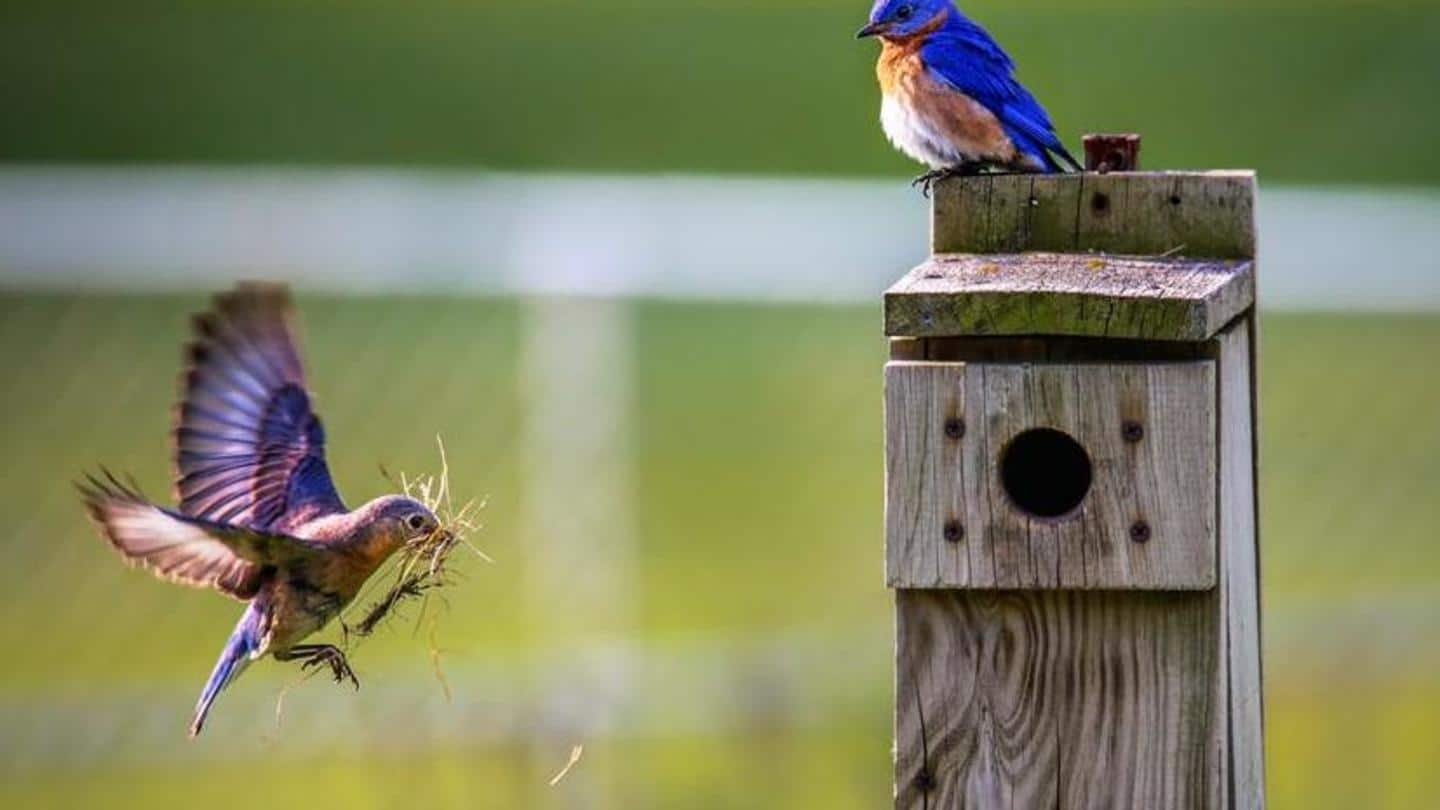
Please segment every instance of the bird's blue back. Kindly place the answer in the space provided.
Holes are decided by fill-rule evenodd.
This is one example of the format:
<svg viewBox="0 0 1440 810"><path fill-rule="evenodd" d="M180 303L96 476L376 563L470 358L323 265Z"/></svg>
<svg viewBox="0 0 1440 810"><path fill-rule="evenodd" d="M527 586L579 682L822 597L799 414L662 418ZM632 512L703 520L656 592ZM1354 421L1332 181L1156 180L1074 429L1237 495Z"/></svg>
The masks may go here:
<svg viewBox="0 0 1440 810"><path fill-rule="evenodd" d="M987 31L969 19L952 4L943 25L927 37L920 51L924 64L942 81L973 99L996 116L1018 150L1039 160L1052 172L1061 170L1051 153L1061 156L1074 168L1079 168L1056 134L1049 115L1031 93L1014 78L1014 61Z"/></svg>

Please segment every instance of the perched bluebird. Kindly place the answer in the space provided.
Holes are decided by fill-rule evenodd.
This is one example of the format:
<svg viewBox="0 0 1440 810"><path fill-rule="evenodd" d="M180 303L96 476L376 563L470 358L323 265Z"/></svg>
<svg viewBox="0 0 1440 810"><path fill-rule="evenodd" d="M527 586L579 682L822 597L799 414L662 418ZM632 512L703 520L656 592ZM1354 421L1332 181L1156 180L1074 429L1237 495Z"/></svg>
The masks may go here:
<svg viewBox="0 0 1440 810"><path fill-rule="evenodd" d="M901 151L933 169L916 181L926 184L946 174L973 174L989 166L1017 172L1062 172L1057 157L1076 170L1081 169L1059 139L1048 115L1038 102L1014 77L1014 62L985 30L964 16L951 0L877 0L858 37L880 36L883 45L876 70L883 96L881 118L886 137Z"/></svg>
<svg viewBox="0 0 1440 810"><path fill-rule="evenodd" d="M214 588L248 604L201 692L188 733L200 733L215 698L254 660L269 654L282 661L301 660L303 669L325 664L338 682L346 678L359 685L341 650L333 645L298 643L322 628L352 600L368 577L397 549L438 529L437 519L421 502L397 495L383 496L349 512L337 493L325 461L323 428L312 408L291 323L291 303L284 287L248 284L215 298L213 310L195 317L173 434L177 509L158 506L112 476L90 477L80 488L86 507L106 539L130 562L180 585Z"/></svg>

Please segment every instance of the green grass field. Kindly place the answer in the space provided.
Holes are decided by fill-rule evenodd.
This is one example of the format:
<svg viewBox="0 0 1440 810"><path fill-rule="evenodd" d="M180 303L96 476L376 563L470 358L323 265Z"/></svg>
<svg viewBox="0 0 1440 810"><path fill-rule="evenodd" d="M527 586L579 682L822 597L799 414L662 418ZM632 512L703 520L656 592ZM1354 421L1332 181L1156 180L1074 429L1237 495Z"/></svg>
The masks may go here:
<svg viewBox="0 0 1440 810"><path fill-rule="evenodd" d="M889 709L887 599L882 583L880 370L885 348L873 309L634 302L632 475L639 556L634 592L636 638L646 643L791 635L855 641L848 664L864 686L841 711L796 725L757 720L735 729L588 740L577 781L543 786L564 758L516 739L489 745L433 738L392 750L377 727L328 752L292 746L286 735L327 719L308 708L331 688L316 682L292 696L287 725L271 739L236 739L236 709L268 698L291 674L269 661L252 668L199 744L186 744L182 730L193 696L238 609L228 600L166 586L121 566L86 524L68 482L99 463L133 472L154 495L166 491L168 411L186 314L202 305L201 297L0 297L0 373L5 375L0 443L5 449L0 572L0 724L17 707L55 719L53 729L2 730L9 759L23 759L27 733L81 734L93 725L110 736L81 740L104 757L0 763L0 802L7 806L252 806L257 783L275 806L618 807L876 807L888 799ZM1273 808L1418 808L1440 789L1440 658L1432 643L1440 629L1440 555L1435 542L1440 510L1440 383L1433 372L1440 317L1272 315L1263 320L1262 508L1269 762ZM518 660L542 641L520 590L527 547L517 435L525 417L518 368L524 309L517 301L310 298L301 299L313 385L329 429L336 478L352 503L386 488L376 468L434 469L433 434L445 435L457 488L491 498L481 544L497 562L472 565L441 627L454 667ZM364 647L356 661L372 689L334 704L366 726L367 699L414 693L421 702L441 700L428 674L426 642L398 629ZM149 695L161 745L153 729L111 727L71 707Z"/></svg>
<svg viewBox="0 0 1440 810"><path fill-rule="evenodd" d="M853 40L869 2L704 0L682 3L641 0L600 4L569 0L514 3L443 0L324 2L317 0L142 0L118 4L96 0L11 0L0 8L0 161L369 163L567 170L768 172L844 175L911 172L914 166L892 152L879 132L874 43ZM1024 80L1050 108L1063 135L1077 149L1082 131L1142 131L1147 165L1158 167L1256 167L1269 183L1440 184L1440 106L1432 102L1440 61L1440 5L1430 2L1241 3L1232 1L978 2L964 4L1014 53Z"/></svg>

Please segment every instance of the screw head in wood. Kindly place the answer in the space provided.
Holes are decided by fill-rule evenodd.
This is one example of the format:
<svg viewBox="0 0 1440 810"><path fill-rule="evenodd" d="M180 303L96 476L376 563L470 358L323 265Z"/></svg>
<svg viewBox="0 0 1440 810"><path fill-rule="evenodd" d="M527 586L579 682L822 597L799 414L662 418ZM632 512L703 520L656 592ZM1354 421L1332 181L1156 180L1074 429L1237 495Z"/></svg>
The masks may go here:
<svg viewBox="0 0 1440 810"><path fill-rule="evenodd" d="M934 777L927 768L922 767L915 777L915 785L923 794L927 794L936 788L936 782Z"/></svg>
<svg viewBox="0 0 1440 810"><path fill-rule="evenodd" d="M1140 422L1132 420L1125 420L1122 424L1122 436L1126 442L1133 443L1139 442L1144 436L1144 427Z"/></svg>
<svg viewBox="0 0 1440 810"><path fill-rule="evenodd" d="M1149 524L1143 520L1134 522L1129 530L1129 536L1132 541L1138 543L1146 543L1152 538L1152 530Z"/></svg>
<svg viewBox="0 0 1440 810"><path fill-rule="evenodd" d="M953 417L946 420L944 427L945 434L948 438L957 440L962 438L965 434L966 428L964 421L957 417Z"/></svg>
<svg viewBox="0 0 1440 810"><path fill-rule="evenodd" d="M945 523L943 530L943 536L946 541L952 543L959 543L964 537L964 529L959 521L952 520Z"/></svg>

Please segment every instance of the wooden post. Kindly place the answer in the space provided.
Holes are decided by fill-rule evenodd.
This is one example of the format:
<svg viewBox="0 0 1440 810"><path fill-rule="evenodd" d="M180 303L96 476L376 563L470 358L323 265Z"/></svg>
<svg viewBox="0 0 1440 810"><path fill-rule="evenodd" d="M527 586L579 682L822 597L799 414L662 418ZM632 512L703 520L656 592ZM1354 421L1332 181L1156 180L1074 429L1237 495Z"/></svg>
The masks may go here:
<svg viewBox="0 0 1440 810"><path fill-rule="evenodd" d="M885 294L885 325L893 345L886 371L886 570L897 608L895 798L896 808L1254 810L1264 807L1257 553L1254 356L1255 178L1247 172L999 175L946 179L934 187L932 257Z"/></svg>

